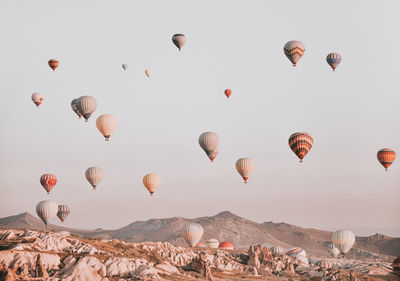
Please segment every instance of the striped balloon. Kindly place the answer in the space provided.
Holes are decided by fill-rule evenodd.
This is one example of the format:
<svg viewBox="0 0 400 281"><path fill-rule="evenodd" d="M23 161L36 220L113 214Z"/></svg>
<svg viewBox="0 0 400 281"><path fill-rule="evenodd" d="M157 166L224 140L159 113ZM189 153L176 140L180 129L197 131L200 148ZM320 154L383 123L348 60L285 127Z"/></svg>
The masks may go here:
<svg viewBox="0 0 400 281"><path fill-rule="evenodd" d="M49 220L57 216L58 210L58 206L56 202L51 200L45 200L39 202L36 207L36 212L39 217L45 224L47 226Z"/></svg>
<svg viewBox="0 0 400 281"><path fill-rule="evenodd" d="M339 230L332 234L332 242L340 252L344 255L352 248L355 242L355 236L351 231L347 230Z"/></svg>
<svg viewBox="0 0 400 281"><path fill-rule="evenodd" d="M392 149L386 148L382 148L384 149L379 150L377 154L377 158L378 160L382 165L385 169L387 172L387 170L392 164L395 161L396 157L396 153Z"/></svg>
<svg viewBox="0 0 400 281"><path fill-rule="evenodd" d="M219 138L217 134L213 132L203 132L199 137L198 141L201 147L205 152L211 161L213 161L218 153L218 150L216 153L212 153L217 150L219 143Z"/></svg>
<svg viewBox="0 0 400 281"><path fill-rule="evenodd" d="M306 256L306 253L304 249L297 247L296 247L289 249L286 253L286 255L294 257L299 255Z"/></svg>
<svg viewBox="0 0 400 281"><path fill-rule="evenodd" d="M191 247L195 247L197 244L201 239L203 235L203 228L200 224L194 223L188 223L184 228L182 235L185 240Z"/></svg>
<svg viewBox="0 0 400 281"><path fill-rule="evenodd" d="M70 213L70 209L68 205L58 205L58 211L57 215L58 217L61 221L63 223L66 218L67 218Z"/></svg>
<svg viewBox="0 0 400 281"><path fill-rule="evenodd" d="M174 36L173 34L172 41L177 48L178 48L180 52L181 50L181 49L186 42L186 36L183 34L175 34Z"/></svg>
<svg viewBox="0 0 400 281"><path fill-rule="evenodd" d="M97 102L95 98L91 96L81 96L76 103L78 111L80 112L85 119L85 122L88 122L88 120L90 117L95 111L97 107Z"/></svg>
<svg viewBox="0 0 400 281"><path fill-rule="evenodd" d="M200 242L195 246L198 248L207 248L207 245L204 243L200 243Z"/></svg>
<svg viewBox="0 0 400 281"><path fill-rule="evenodd" d="M332 268L332 263L330 261L326 260L320 260L316 262L315 265L316 266L320 267L321 268Z"/></svg>
<svg viewBox="0 0 400 281"><path fill-rule="evenodd" d="M302 132L298 132L293 134L289 137L289 145L292 151L297 155L301 162L306 155L311 149L313 145L313 139L310 134Z"/></svg>
<svg viewBox="0 0 400 281"><path fill-rule="evenodd" d="M59 61L55 59L50 59L48 62L49 67L54 71L55 71L59 64Z"/></svg>
<svg viewBox="0 0 400 281"><path fill-rule="evenodd" d="M71 103L71 107L74 112L78 115L79 119L81 119L82 115L78 109L77 105L78 99L79 98L76 98L72 100Z"/></svg>
<svg viewBox="0 0 400 281"><path fill-rule="evenodd" d="M100 116L99 116L96 121L96 125L100 133L105 137L105 141L109 141L109 139L113 133L114 133L117 128L118 124L118 120L112 115L108 114L104 114Z"/></svg>
<svg viewBox="0 0 400 281"><path fill-rule="evenodd" d="M274 246L270 248L271 252L273 253L280 254L284 254L285 252L283 248L278 246Z"/></svg>
<svg viewBox="0 0 400 281"><path fill-rule="evenodd" d="M85 176L89 183L92 185L94 191L95 190L97 186L103 178L104 174L102 169L99 167L90 167L86 170L85 175Z"/></svg>
<svg viewBox="0 0 400 281"><path fill-rule="evenodd" d="M218 248L219 244L219 241L216 239L208 239L207 241L206 239L206 244L208 248L214 249Z"/></svg>
<svg viewBox="0 0 400 281"><path fill-rule="evenodd" d="M299 41L290 41L286 43L284 47L284 52L285 54L292 63L294 67L295 66L299 60L303 55L305 51L305 47L303 43Z"/></svg>
<svg viewBox="0 0 400 281"><path fill-rule="evenodd" d="M40 182L41 184L47 192L49 194L52 189L53 189L57 182L57 179L55 175L53 174L43 174L40 179Z"/></svg>
<svg viewBox="0 0 400 281"><path fill-rule="evenodd" d="M232 243L228 241L226 241L219 243L219 244L218 248L230 250L233 250L234 248L234 247L233 243Z"/></svg>
<svg viewBox="0 0 400 281"><path fill-rule="evenodd" d="M237 160L236 165L235 165L238 172L244 180L244 183L247 183L248 178L253 171L254 171L255 165L252 159L248 158L239 158L241 159Z"/></svg>
<svg viewBox="0 0 400 281"><path fill-rule="evenodd" d="M161 182L161 178L158 175L154 174L146 174L143 178L143 183L146 188L150 193L150 195L154 195L153 194L158 186L159 186Z"/></svg>
<svg viewBox="0 0 400 281"><path fill-rule="evenodd" d="M37 93L33 93L31 97L32 100L37 107L39 107L40 104L44 101L44 97L43 94L36 92Z"/></svg>
<svg viewBox="0 0 400 281"><path fill-rule="evenodd" d="M327 55L326 60L327 62L331 67L334 72L335 70L340 63L342 59L341 55L338 53L331 53Z"/></svg>

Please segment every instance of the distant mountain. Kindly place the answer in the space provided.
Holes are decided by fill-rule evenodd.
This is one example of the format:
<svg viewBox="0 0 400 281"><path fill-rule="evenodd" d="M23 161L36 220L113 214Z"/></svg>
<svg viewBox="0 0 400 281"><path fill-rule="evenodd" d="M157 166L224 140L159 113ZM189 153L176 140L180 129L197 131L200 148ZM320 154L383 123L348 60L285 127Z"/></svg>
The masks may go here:
<svg viewBox="0 0 400 281"><path fill-rule="evenodd" d="M185 242L181 237L181 232L185 224L192 222L200 223L204 229L202 242L213 237L221 241L232 241L236 248L246 248L250 245L261 244L265 246L277 245L286 248L296 246L304 248L309 255L320 256L328 256L327 247L330 242L332 232L300 227L284 223L265 222L261 224L238 216L228 211L224 211L214 216L189 219L178 217L158 219L152 219L145 221L137 221L116 230L106 230L100 229L92 230L83 230L67 228L51 225L46 228L40 220L28 213L21 214L0 219L0 228L7 228L46 230L67 231L84 237L110 239L115 238L133 242L154 241L163 241L170 242L176 245L186 246ZM378 234L367 237L357 237L355 247L357 251L396 256L400 256L400 238L394 238Z"/></svg>

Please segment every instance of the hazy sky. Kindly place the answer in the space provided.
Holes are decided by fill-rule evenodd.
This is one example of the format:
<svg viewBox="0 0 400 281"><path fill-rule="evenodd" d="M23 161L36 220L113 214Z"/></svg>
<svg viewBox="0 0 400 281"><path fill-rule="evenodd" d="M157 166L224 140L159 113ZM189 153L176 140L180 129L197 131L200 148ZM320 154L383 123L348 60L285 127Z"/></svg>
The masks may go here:
<svg viewBox="0 0 400 281"><path fill-rule="evenodd" d="M192 217L211 215L227 210L256 221L282 221L303 226L330 229L367 227L372 228L400 228L400 158L386 173L375 157L379 148L388 147L400 152L400 103L398 50L400 43L399 1L303 1L234 1L13 1L2 0L0 4L0 84L1 102L0 217L27 211L35 215L35 206L40 200L51 199L72 207L64 226L87 228L119 228L133 221L159 217L179 216ZM302 165L287 145L288 136L297 131L308 131L314 138L314 146ZM99 106L87 124L78 119L70 106L71 100L82 95L93 95ZM198 145L198 136L205 131L216 131L220 137L220 153L213 164ZM95 127L96 118L103 113L115 114L120 125L108 144ZM307 51L294 69L283 53L283 45L290 40L302 40ZM235 161L242 156L255 160L256 169L246 186L235 169ZM106 174L97 191L93 191L83 174L89 166L101 166ZM151 171L162 176L162 184L151 199L142 184L142 177ZM39 178L45 172L57 174L58 183L49 196L40 185ZM335 73L324 60L329 52L341 52L343 60ZM188 41L180 53L170 40L174 33L185 33ZM37 111L31 100L31 93L41 91L46 99ZM50 58L59 59L60 65L54 74L46 64ZM228 101L223 93L227 87L234 92ZM143 72L147 67L153 71L149 80ZM129 63L128 71L122 71L121 63Z"/></svg>

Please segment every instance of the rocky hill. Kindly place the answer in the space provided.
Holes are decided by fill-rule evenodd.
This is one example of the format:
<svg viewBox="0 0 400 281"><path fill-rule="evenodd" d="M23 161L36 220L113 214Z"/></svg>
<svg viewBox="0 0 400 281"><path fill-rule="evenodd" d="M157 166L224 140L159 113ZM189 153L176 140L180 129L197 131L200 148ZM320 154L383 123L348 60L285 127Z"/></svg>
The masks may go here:
<svg viewBox="0 0 400 281"><path fill-rule="evenodd" d="M87 230L71 229L53 225L48 225L47 230L66 231L88 238L119 239L131 242L158 241L169 242L177 246L187 246L181 236L181 231L186 223L191 222L200 223L204 229L203 241L213 237L221 241L231 241L238 248L247 248L251 245L258 244L269 246L277 245L286 248L296 246L304 248L310 256L328 257L327 246L330 242L332 232L300 227L284 223L265 222L261 224L238 216L228 211L224 211L214 216L189 219L179 217L159 219L152 219L145 221L137 221L116 230ZM378 255L391 257L400 255L400 238L393 238L377 234L369 237L357 237L354 249L350 253L350 257L370 257ZM0 227L7 228L42 230L46 229L43 223L37 218L27 213L0 219Z"/></svg>

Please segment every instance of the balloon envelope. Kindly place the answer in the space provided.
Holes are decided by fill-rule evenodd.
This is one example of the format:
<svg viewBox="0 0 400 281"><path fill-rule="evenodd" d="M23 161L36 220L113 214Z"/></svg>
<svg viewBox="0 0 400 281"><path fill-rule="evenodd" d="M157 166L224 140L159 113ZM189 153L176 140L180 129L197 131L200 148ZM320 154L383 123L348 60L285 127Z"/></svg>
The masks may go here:
<svg viewBox="0 0 400 281"><path fill-rule="evenodd" d="M77 104L79 98L76 98L71 101L71 106L72 110L76 113L80 120L82 116L82 115L78 109Z"/></svg>
<svg viewBox="0 0 400 281"><path fill-rule="evenodd" d="M248 158L239 158L241 159L237 160L236 165L235 165L238 172L242 177L243 178L245 183L247 183L248 178L253 171L254 171L255 165L252 159Z"/></svg>
<svg viewBox="0 0 400 281"><path fill-rule="evenodd" d="M274 246L270 248L271 252L273 253L284 254L285 252L283 248L278 246Z"/></svg>
<svg viewBox="0 0 400 281"><path fill-rule="evenodd" d="M97 107L97 102L95 98L91 96L81 96L76 103L78 111L80 112L85 119L86 123L92 114L93 114Z"/></svg>
<svg viewBox="0 0 400 281"><path fill-rule="evenodd" d="M64 221L70 213L70 209L68 205L58 205L58 211L57 215L60 220L62 221L60 222L64 222Z"/></svg>
<svg viewBox="0 0 400 281"><path fill-rule="evenodd" d="M290 41L285 44L284 48L284 52L285 54L292 63L293 66L297 66L296 65L299 60L303 55L305 51L305 47L303 43L299 41L293 40L295 41Z"/></svg>
<svg viewBox="0 0 400 281"><path fill-rule="evenodd" d="M195 247L197 244L201 239L204 231L203 232L203 228L200 224L194 223L190 223L186 225L185 226L182 235L185 240L191 247Z"/></svg>
<svg viewBox="0 0 400 281"><path fill-rule="evenodd" d="M173 34L172 41L177 48L178 48L180 52L182 48L186 42L186 36L183 34L175 34L174 36Z"/></svg>
<svg viewBox="0 0 400 281"><path fill-rule="evenodd" d="M331 67L334 72L336 68L337 68L340 63L342 59L341 55L338 53L331 53L327 55L326 60L327 62Z"/></svg>
<svg viewBox="0 0 400 281"><path fill-rule="evenodd" d="M38 92L34 93L33 93L31 97L32 100L37 107L39 107L39 105L44 101L44 97L43 94L42 94Z"/></svg>
<svg viewBox="0 0 400 281"><path fill-rule="evenodd" d="M232 250L234 249L234 247L233 243L232 243L228 241L226 241L219 243L219 244L218 248Z"/></svg>
<svg viewBox="0 0 400 281"><path fill-rule="evenodd" d="M313 145L313 139L310 134L302 132L298 132L291 135L288 142L291 149L298 157L300 160L301 163L303 159L311 149Z"/></svg>
<svg viewBox="0 0 400 281"><path fill-rule="evenodd" d="M146 69L145 72L146 76L149 77L150 77L151 73L151 70L150 69Z"/></svg>
<svg viewBox="0 0 400 281"><path fill-rule="evenodd" d="M205 132L200 135L198 140L199 144L211 161L213 161L218 153L219 152L213 154L214 151L217 151L217 148L219 144L219 138L217 134L213 132Z"/></svg>
<svg viewBox="0 0 400 281"><path fill-rule="evenodd" d="M55 175L53 174L43 174L40 179L40 182L43 187L47 192L49 194L52 189L53 189L57 182L57 179Z"/></svg>
<svg viewBox="0 0 400 281"><path fill-rule="evenodd" d="M112 115L108 114L104 114L100 116L99 116L96 121L96 125L100 133L105 137L105 141L109 141L109 139L113 133L114 133L117 128L118 124L118 120Z"/></svg>
<svg viewBox="0 0 400 281"><path fill-rule="evenodd" d="M57 216L58 210L58 206L56 202L51 200L45 200L39 202L36 207L36 212L39 217L45 224L47 226L49 220Z"/></svg>
<svg viewBox="0 0 400 281"><path fill-rule="evenodd" d="M123 70L127 70L128 66L129 65L125 63L123 64L122 65Z"/></svg>
<svg viewBox="0 0 400 281"><path fill-rule="evenodd" d="M151 195L155 192L156 188L160 185L161 181L161 179L158 175L154 174L146 174L143 178L143 183L146 188L150 193Z"/></svg>
<svg viewBox="0 0 400 281"><path fill-rule="evenodd" d="M59 61L55 59L50 59L48 62L49 67L54 71L55 71L59 64Z"/></svg>
<svg viewBox="0 0 400 281"><path fill-rule="evenodd" d="M396 152L389 148L384 148L380 150L379 150L377 154L377 158L378 160L385 169L387 172L387 170L392 164L395 161L396 157Z"/></svg>
<svg viewBox="0 0 400 281"><path fill-rule="evenodd" d="M229 98L231 96L232 92L232 90L230 89L226 89L224 92L227 98Z"/></svg>
<svg viewBox="0 0 400 281"><path fill-rule="evenodd" d="M355 242L355 236L351 231L347 230L339 230L332 234L332 242L335 247L343 254L346 254L353 246Z"/></svg>
<svg viewBox="0 0 400 281"><path fill-rule="evenodd" d="M213 249L214 249L218 248L219 244L219 241L216 239L211 238L213 239L208 239L206 242L207 247Z"/></svg>
<svg viewBox="0 0 400 281"><path fill-rule="evenodd" d="M85 176L88 181L92 186L94 190L95 190L97 186L103 178L104 174L102 169L99 167L90 167L86 170L85 175Z"/></svg>

